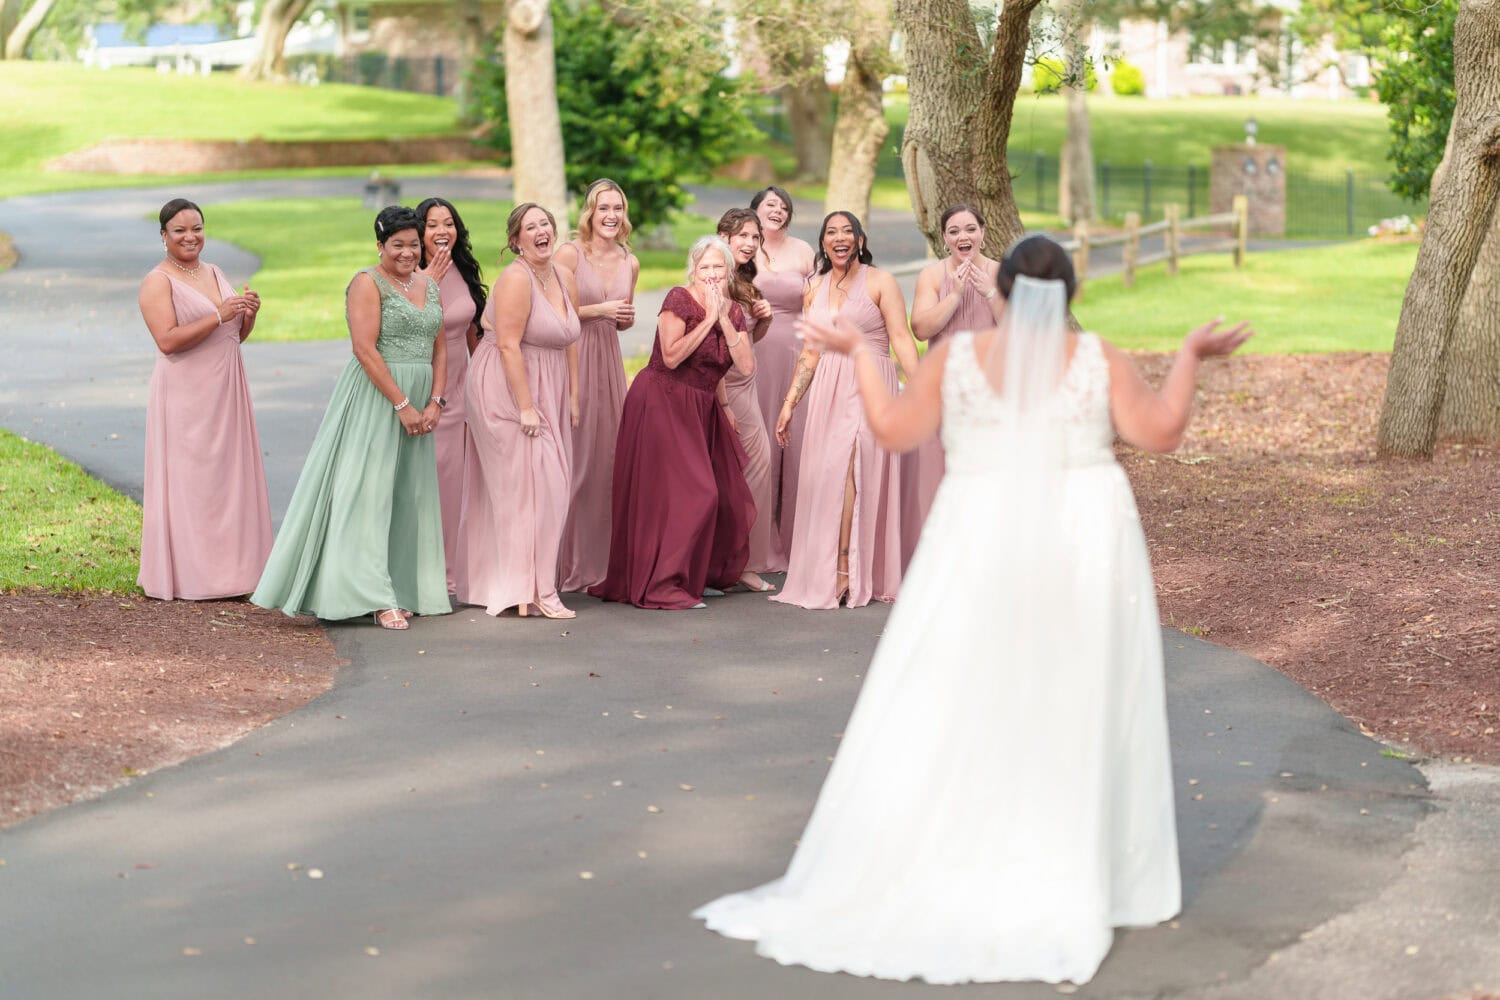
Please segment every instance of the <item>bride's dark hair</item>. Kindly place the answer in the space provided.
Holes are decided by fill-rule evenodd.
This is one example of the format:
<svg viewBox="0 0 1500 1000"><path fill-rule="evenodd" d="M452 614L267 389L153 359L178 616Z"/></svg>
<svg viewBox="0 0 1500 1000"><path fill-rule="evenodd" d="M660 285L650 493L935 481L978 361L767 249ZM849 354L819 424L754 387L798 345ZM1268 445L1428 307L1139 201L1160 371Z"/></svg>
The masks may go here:
<svg viewBox="0 0 1500 1000"><path fill-rule="evenodd" d="M1064 283L1067 300L1072 301L1076 288L1076 275L1070 255L1056 241L1045 235L1038 234L1026 237L1014 244L1001 261L997 277L997 288L1002 296L1008 299L1017 276L1022 275L1041 280L1058 280Z"/></svg>
<svg viewBox="0 0 1500 1000"><path fill-rule="evenodd" d="M466 285L476 308L475 319L483 315L487 297L481 267L473 253L469 233L459 213L452 203L440 197L429 197L418 204L416 211L419 218L419 236L424 236L429 212L435 207L441 206L448 210L453 220L456 231L454 243L450 248L450 258ZM426 242L424 237L421 241L421 253L420 266L424 268L428 265Z"/></svg>

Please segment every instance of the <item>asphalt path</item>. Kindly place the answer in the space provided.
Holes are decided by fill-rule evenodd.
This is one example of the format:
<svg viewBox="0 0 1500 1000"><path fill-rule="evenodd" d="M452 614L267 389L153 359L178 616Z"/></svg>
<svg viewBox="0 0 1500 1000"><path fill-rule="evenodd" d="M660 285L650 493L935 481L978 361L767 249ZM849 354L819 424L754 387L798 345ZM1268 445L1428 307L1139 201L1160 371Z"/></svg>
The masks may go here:
<svg viewBox="0 0 1500 1000"><path fill-rule="evenodd" d="M922 987L815 974L754 958L750 946L708 934L686 916L698 903L779 875L809 813L888 611L884 606L814 614L736 593L697 613L644 612L571 596L575 622L487 617L470 608L393 635L362 623L330 626L332 641L350 661L328 695L227 747L0 833L0 997L267 997L828 998L916 994ZM1304 983L1374 967L1361 932L1328 963L1296 958L1362 914L1378 924L1390 900L1412 877L1412 858L1427 858L1453 882L1455 845L1478 844L1496 827L1459 808L1461 777L1434 798L1424 777L1276 671L1233 652L1164 630L1186 908L1174 925L1124 933L1085 997L1233 995L1275 966L1306 969ZM150 213L176 191L137 190L36 196L0 202L0 224L15 237L22 262L0 278L0 425L51 445L127 493L140 496L145 397L153 351L134 306L138 281L159 253ZM245 346L274 509L282 512L347 347L344 343L265 344ZM350 194L351 180L195 187L198 200ZM1484 909L1459 890L1494 886L1495 865L1472 868L1429 903L1467 917ZM1465 985L1482 970L1472 962L1421 967L1432 996ZM495 179L452 178L433 185L456 200L504 196ZM1319 989L1304 995L1414 997L1411 980L1386 971L1372 993ZM234 248L211 242L208 255L233 277L253 272L256 261ZM973 986L974 997L1052 997L1052 986ZM1047 748L1018 746L994 767L997 783ZM1477 919L1457 928L1487 940ZM1472 796L1500 810L1500 792Z"/></svg>

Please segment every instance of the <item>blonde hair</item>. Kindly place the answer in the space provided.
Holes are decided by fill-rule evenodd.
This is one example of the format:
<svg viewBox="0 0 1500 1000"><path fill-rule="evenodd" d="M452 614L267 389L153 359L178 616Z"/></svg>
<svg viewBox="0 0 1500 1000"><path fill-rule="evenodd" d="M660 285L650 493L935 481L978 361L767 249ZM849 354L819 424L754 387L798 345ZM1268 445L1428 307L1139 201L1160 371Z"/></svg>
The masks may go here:
<svg viewBox="0 0 1500 1000"><path fill-rule="evenodd" d="M606 191L612 191L619 194L623 209L623 218L619 233L615 240L617 244L628 249L628 238L633 230L629 217L629 201L622 188L611 179L602 178L592 183L587 190L583 207L580 213L577 228L577 236L584 243L590 242L593 235L593 218L599 196Z"/></svg>
<svg viewBox="0 0 1500 1000"><path fill-rule="evenodd" d="M722 238L716 235L706 235L698 239L692 246L689 252L686 273L690 283L693 279L694 273L702 258L710 249L715 250L721 254L728 270L726 277L733 274L735 266L732 252L727 242Z"/></svg>

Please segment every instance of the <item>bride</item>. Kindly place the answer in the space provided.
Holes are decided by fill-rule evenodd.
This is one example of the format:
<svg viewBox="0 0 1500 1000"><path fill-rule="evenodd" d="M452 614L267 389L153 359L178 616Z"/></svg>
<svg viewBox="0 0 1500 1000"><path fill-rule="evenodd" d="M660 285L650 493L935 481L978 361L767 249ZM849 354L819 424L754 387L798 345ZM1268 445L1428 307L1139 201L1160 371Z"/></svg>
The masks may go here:
<svg viewBox="0 0 1500 1000"><path fill-rule="evenodd" d="M1159 628L1147 552L1128 481L1112 454L1113 437L1161 453L1177 447L1188 421L1199 360L1231 353L1251 335L1245 324L1221 330L1218 320L1189 333L1160 392L1150 389L1125 354L1093 335L1067 333L1066 308L1076 286L1071 262L1057 242L1036 235L1019 242L1002 261L997 285L1006 302L998 331L957 334L931 351L904 392L891 396L858 330L844 323L804 325L811 346L852 355L869 423L880 447L906 452L941 430L949 464L911 566L814 812L784 876L757 889L722 897L693 914L724 936L755 941L763 956L824 971L935 983L1026 980L1087 982L1109 950L1114 927L1155 925L1179 912L1180 888Z"/></svg>

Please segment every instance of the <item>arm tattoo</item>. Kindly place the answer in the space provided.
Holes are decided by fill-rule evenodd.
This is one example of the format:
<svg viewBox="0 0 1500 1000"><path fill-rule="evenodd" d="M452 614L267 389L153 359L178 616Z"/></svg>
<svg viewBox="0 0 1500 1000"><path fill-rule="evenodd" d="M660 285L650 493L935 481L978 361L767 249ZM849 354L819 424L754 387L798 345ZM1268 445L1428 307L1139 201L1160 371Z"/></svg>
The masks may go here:
<svg viewBox="0 0 1500 1000"><path fill-rule="evenodd" d="M794 376L791 387L791 400L794 407L798 404L812 381L814 373L813 369L809 367L804 359L799 356L796 365Z"/></svg>

